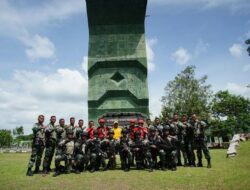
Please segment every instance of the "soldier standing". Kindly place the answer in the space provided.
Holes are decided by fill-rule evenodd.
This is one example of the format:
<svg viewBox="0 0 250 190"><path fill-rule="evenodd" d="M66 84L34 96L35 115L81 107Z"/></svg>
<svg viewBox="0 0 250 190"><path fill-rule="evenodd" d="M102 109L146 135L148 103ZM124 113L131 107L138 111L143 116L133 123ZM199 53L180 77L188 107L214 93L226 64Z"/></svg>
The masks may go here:
<svg viewBox="0 0 250 190"><path fill-rule="evenodd" d="M45 146L46 146L44 159L43 162L43 170L44 174L48 174L49 171L51 171L50 165L54 154L56 143L56 136L57 136L56 132L56 128L55 124L56 120L56 116L51 116L50 121L50 123L46 126L45 131Z"/></svg>
<svg viewBox="0 0 250 190"><path fill-rule="evenodd" d="M202 160L202 150L204 154L207 161L207 168L211 168L211 159L210 155L206 142L205 134L205 130L207 126L205 122L201 121L200 122L195 114L192 115L191 124L194 129L194 138L195 146L197 150L197 154L198 162L197 166L199 167L203 167Z"/></svg>
<svg viewBox="0 0 250 190"><path fill-rule="evenodd" d="M159 140L160 140L158 135L157 134L157 129L155 127L151 126L149 129L148 142L149 140L149 148L152 156L153 166L155 168L157 167L157 163L158 147L157 147Z"/></svg>
<svg viewBox="0 0 250 190"><path fill-rule="evenodd" d="M74 131L74 135L76 139L81 138L81 136L85 128L84 127L84 123L83 119L80 119L78 122L78 126L75 127Z"/></svg>
<svg viewBox="0 0 250 190"><path fill-rule="evenodd" d="M99 119L98 123L99 121L99 127L97 128L98 136L100 139L101 140L102 140L108 137L108 127L105 126L105 119Z"/></svg>
<svg viewBox="0 0 250 190"><path fill-rule="evenodd" d="M177 166L182 166L181 159L181 153L182 153L184 160L184 166L187 166L187 155L185 150L184 141L184 132L185 132L183 127L180 121L177 113L175 113L173 117L173 120L171 124L171 128L169 129L172 129L171 135L176 137L177 139L176 143L177 153Z"/></svg>
<svg viewBox="0 0 250 190"><path fill-rule="evenodd" d="M66 136L69 130L71 132L75 130L75 118L73 117L70 118L70 123L66 128Z"/></svg>
<svg viewBox="0 0 250 190"><path fill-rule="evenodd" d="M59 121L59 125L57 126L56 127L56 145L55 152L55 156L60 155L62 155L62 150L63 149L59 148L59 143L66 138L66 134L65 130L66 128L65 121L62 117Z"/></svg>
<svg viewBox="0 0 250 190"><path fill-rule="evenodd" d="M158 117L156 117L154 122L154 126L157 130L157 135L161 135L162 133L163 126L161 125L160 120Z"/></svg>
<svg viewBox="0 0 250 190"><path fill-rule="evenodd" d="M39 168L41 164L41 161L44 149L45 143L45 134L44 129L45 131L45 127L43 124L44 120L44 116L43 115L39 115L38 118L38 122L34 124L33 129L32 127L33 134L32 151L30 159L28 165L27 176L31 176L33 175L32 168L34 164L36 165L34 173L39 173Z"/></svg>

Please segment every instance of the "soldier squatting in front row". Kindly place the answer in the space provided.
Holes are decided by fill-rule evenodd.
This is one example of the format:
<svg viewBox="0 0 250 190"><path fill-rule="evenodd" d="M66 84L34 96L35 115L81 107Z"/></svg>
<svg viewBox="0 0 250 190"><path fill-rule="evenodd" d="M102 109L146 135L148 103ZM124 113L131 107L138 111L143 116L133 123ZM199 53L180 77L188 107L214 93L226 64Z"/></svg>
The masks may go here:
<svg viewBox="0 0 250 190"><path fill-rule="evenodd" d="M104 171L118 168L116 157L118 153L120 157L121 169L127 172L134 166L138 169L146 169L151 172L155 169L168 170L176 171L177 167L182 165L181 158L183 155L184 166L196 167L202 167L202 151L207 161L207 167L211 169L211 159L209 151L206 144L205 133L206 125L203 121L199 121L194 113L189 122L184 114L179 122L178 114L174 114L172 122L167 119L162 125L159 118L155 118L155 125L151 125L150 119L147 119L146 123L140 119L139 121L132 119L129 127L120 128L117 121L114 122L114 128L106 127L104 119L99 119L99 127L95 128L93 121L89 121L89 126L85 130L83 120L79 120L78 126L75 126L75 118L70 118L70 124L66 127L64 119L59 119L59 125L55 125L56 121L56 117L51 115L50 122L47 126L43 126L44 120L44 115L39 115L37 123L32 127L33 133L32 151L28 166L27 175L31 176L35 173L40 173L40 168L43 152L45 152L43 163L43 173L48 174L51 170L51 161L55 153L55 172L53 176L57 176L63 173L67 174L74 172L77 174L86 171L94 172L100 170ZM196 160L194 152L196 148L198 163L194 164ZM31 169L35 163L35 171ZM63 160L64 166L60 165Z"/></svg>

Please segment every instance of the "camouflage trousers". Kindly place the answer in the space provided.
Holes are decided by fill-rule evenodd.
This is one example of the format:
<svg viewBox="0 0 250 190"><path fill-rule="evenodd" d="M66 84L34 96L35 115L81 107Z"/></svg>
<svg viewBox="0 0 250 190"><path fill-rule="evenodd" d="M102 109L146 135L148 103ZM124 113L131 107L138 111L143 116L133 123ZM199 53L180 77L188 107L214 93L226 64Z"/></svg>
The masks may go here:
<svg viewBox="0 0 250 190"><path fill-rule="evenodd" d="M121 167L124 171L124 169L130 169L130 166L132 158L132 153L128 150L122 150L124 151L120 151L119 155L120 153Z"/></svg>
<svg viewBox="0 0 250 190"><path fill-rule="evenodd" d="M99 170L99 167L102 166L104 168L106 168L106 165L105 158L108 156L104 155L100 154L102 153L97 153L93 152L91 153L90 154L90 168L95 168L95 170Z"/></svg>
<svg viewBox="0 0 250 190"><path fill-rule="evenodd" d="M43 142L39 141L36 141L36 142L32 144L32 150L30 159L28 164L28 168L30 168L30 169L33 167L34 163L36 167L40 167L41 163L42 156L44 151L44 147Z"/></svg>
<svg viewBox="0 0 250 190"><path fill-rule="evenodd" d="M176 151L174 150L165 150L161 149L160 151L159 149L159 155L161 164L161 168L169 168L169 169L177 167L176 166Z"/></svg>
<svg viewBox="0 0 250 190"><path fill-rule="evenodd" d="M45 169L49 169L51 165L51 163L55 150L56 141L52 139L50 141L49 139L46 143L45 155L44 157L43 164L43 168Z"/></svg>
<svg viewBox="0 0 250 190"><path fill-rule="evenodd" d="M85 154L76 154L75 157L75 166L77 170L81 171L86 170L88 165L89 159L89 157Z"/></svg>
<svg viewBox="0 0 250 190"><path fill-rule="evenodd" d="M176 146L177 150L176 154L177 164L179 165L183 164L181 162L181 153L182 155L184 160L184 164L187 165L187 159L188 161L187 157L187 153L186 151L184 142L178 141L177 140Z"/></svg>
<svg viewBox="0 0 250 190"><path fill-rule="evenodd" d="M210 160L211 158L210 153L207 146L205 138L196 138L195 141L195 146L197 150L197 157L199 162L202 162L202 151L204 155L207 160Z"/></svg>
<svg viewBox="0 0 250 190"><path fill-rule="evenodd" d="M65 163L65 171L69 173L70 171L71 173L74 157L73 159L73 155L61 154L59 154L55 156L55 164L56 170L59 170L61 161L64 161Z"/></svg>
<svg viewBox="0 0 250 190"><path fill-rule="evenodd" d="M194 146L194 142L191 140L186 140L185 143L185 148L187 155L187 157L189 165L195 165L195 161Z"/></svg>

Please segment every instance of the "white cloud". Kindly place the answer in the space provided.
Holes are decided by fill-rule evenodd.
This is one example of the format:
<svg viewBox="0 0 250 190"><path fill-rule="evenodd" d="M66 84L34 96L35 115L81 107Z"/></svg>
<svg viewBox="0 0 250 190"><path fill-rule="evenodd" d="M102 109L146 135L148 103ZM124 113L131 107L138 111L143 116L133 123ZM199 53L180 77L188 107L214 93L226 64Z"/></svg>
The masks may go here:
<svg viewBox="0 0 250 190"><path fill-rule="evenodd" d="M84 56L82 62L81 66L83 71L86 73L88 73L88 56Z"/></svg>
<svg viewBox="0 0 250 190"><path fill-rule="evenodd" d="M241 44L233 44L229 49L230 54L235 57L241 57L243 53L243 48Z"/></svg>
<svg viewBox="0 0 250 190"><path fill-rule="evenodd" d="M40 59L51 59L55 58L55 47L53 43L46 37L43 37L37 34L34 37L30 38L26 37L21 39L23 43L27 46L27 50L26 48L25 52L30 61L37 61Z"/></svg>
<svg viewBox="0 0 250 190"><path fill-rule="evenodd" d="M247 72L250 71L250 64L248 64L243 67L243 72Z"/></svg>
<svg viewBox="0 0 250 190"><path fill-rule="evenodd" d="M181 47L175 51L172 55L173 60L177 63L181 65L185 65L186 64L190 61L192 57L191 54L189 54L188 50L185 49Z"/></svg>
<svg viewBox="0 0 250 190"><path fill-rule="evenodd" d="M31 31L38 28L57 22L57 23L72 16L80 13L85 11L85 2L81 0L61 0L41 1L34 4L29 4L26 2L21 2L23 3L13 1L1 0L0 3L0 26L0 34L9 36L20 40L23 44L29 48L25 50L26 54L31 61L42 59L46 59L54 57L55 48L53 43L46 37L43 37L37 34L33 35Z"/></svg>
<svg viewBox="0 0 250 190"><path fill-rule="evenodd" d="M148 63L148 70L151 72L155 70L155 62L154 64L155 54L153 48L157 43L158 39L157 41L157 38L147 38L146 41L146 48Z"/></svg>
<svg viewBox="0 0 250 190"><path fill-rule="evenodd" d="M88 81L86 75L82 75L79 71L67 69L58 69L55 73L47 74L36 71L16 71L11 79L7 80L0 79L0 119L1 121L0 128L13 128L19 125L24 125L26 133L31 133L31 127L34 122L36 122L36 118L38 114L45 114L47 118L46 123L48 123L49 115L56 115L59 117L63 117L67 120L70 116L74 116L77 118L87 119L87 95Z"/></svg>
<svg viewBox="0 0 250 190"><path fill-rule="evenodd" d="M230 92L237 95L241 95L247 98L250 98L250 88L247 87L247 83L246 85L242 85L235 83L227 83L226 89Z"/></svg>

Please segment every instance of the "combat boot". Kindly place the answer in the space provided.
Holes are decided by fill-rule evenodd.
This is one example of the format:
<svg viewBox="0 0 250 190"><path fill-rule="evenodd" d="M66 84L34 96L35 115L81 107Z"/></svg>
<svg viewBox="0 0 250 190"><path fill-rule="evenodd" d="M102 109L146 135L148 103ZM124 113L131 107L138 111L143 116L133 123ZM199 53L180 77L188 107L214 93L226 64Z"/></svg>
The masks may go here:
<svg viewBox="0 0 250 190"><path fill-rule="evenodd" d="M211 168L211 160L209 159L207 159L207 168Z"/></svg>
<svg viewBox="0 0 250 190"><path fill-rule="evenodd" d="M203 165L201 160L199 160L197 166L198 167L203 167Z"/></svg>
<svg viewBox="0 0 250 190"><path fill-rule="evenodd" d="M49 173L47 169L43 169L43 174L49 174Z"/></svg>
<svg viewBox="0 0 250 190"><path fill-rule="evenodd" d="M76 174L80 174L80 172L77 168L75 171Z"/></svg>
<svg viewBox="0 0 250 190"><path fill-rule="evenodd" d="M33 176L33 173L31 168L28 168L26 175L27 176Z"/></svg>
<svg viewBox="0 0 250 190"><path fill-rule="evenodd" d="M39 166L36 166L36 167L33 173L35 174L39 174L40 173Z"/></svg>
<svg viewBox="0 0 250 190"><path fill-rule="evenodd" d="M58 170L57 169L53 175L53 177L56 177L60 175L60 171Z"/></svg>

